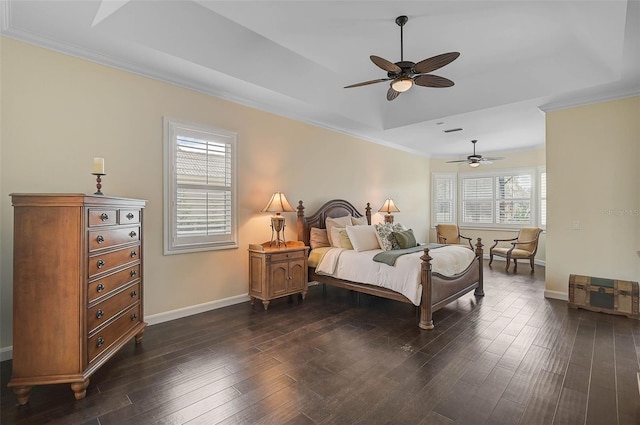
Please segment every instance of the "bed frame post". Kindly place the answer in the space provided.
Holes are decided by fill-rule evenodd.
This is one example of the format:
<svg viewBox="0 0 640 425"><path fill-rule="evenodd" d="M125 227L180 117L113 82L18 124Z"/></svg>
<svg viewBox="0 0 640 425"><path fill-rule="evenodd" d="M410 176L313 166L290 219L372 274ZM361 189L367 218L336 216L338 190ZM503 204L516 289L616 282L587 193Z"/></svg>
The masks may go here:
<svg viewBox="0 0 640 425"><path fill-rule="evenodd" d="M305 207L303 206L303 202L304 201L300 200L297 207L297 240L304 242L305 246L309 246L309 240L306 239L309 232L305 232L305 228L304 211Z"/></svg>
<svg viewBox="0 0 640 425"><path fill-rule="evenodd" d="M365 211L365 215L367 219L368 224L371 225L371 217L372 219L370 203L367 203L366 206Z"/></svg>
<svg viewBox="0 0 640 425"><path fill-rule="evenodd" d="M429 254L429 248L424 248L424 254L420 257L422 261L421 266L421 273L422 295L420 310L420 315L419 328L429 330L434 328L432 317L432 288L431 275L432 267L431 262L432 258Z"/></svg>
<svg viewBox="0 0 640 425"><path fill-rule="evenodd" d="M483 245L481 241L481 238L477 238L476 250L475 251L479 264L479 276L478 287L475 289L474 294L476 296L484 296L483 283Z"/></svg>

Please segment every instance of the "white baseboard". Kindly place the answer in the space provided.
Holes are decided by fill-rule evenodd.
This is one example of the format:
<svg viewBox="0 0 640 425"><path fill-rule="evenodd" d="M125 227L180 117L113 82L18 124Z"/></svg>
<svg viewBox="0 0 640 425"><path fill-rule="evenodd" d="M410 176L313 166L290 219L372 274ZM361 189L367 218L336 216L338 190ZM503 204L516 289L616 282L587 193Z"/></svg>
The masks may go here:
<svg viewBox="0 0 640 425"><path fill-rule="evenodd" d="M250 300L250 297L246 294L222 299L200 304L160 313L148 316L145 316L145 320L149 325L153 325L181 318L228 306L245 302Z"/></svg>
<svg viewBox="0 0 640 425"><path fill-rule="evenodd" d="M148 316L145 316L145 320L149 325L153 325L181 318L228 306L245 302L250 300L249 296L245 294L227 298L178 309ZM3 361L12 359L12 346L0 348L0 361Z"/></svg>
<svg viewBox="0 0 640 425"><path fill-rule="evenodd" d="M545 290L544 294L545 298L547 298L556 299L564 301L568 301L568 293L566 292L555 291L549 290Z"/></svg>
<svg viewBox="0 0 640 425"><path fill-rule="evenodd" d="M3 361L12 359L12 346L8 346L10 347L6 347L0 348L0 361Z"/></svg>

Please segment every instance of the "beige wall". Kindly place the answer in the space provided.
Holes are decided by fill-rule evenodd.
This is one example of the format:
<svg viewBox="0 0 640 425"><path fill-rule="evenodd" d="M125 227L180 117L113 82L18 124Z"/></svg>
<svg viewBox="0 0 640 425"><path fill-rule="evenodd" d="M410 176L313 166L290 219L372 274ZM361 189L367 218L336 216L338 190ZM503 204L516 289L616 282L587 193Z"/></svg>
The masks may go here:
<svg viewBox="0 0 640 425"><path fill-rule="evenodd" d="M145 239L145 310L147 315L156 315L200 304L247 294L247 244L270 240L269 216L258 212L276 189L284 191L293 205L302 198L311 213L329 198L344 198L363 208L369 201L376 212L386 197L392 197L402 212L396 215L396 220L414 229L419 240L428 239L430 177L428 160L365 141L143 77L1 37L1 170L0 174L1 276L1 349L11 346L12 304L12 261L13 215L9 194L15 192L62 192L91 193L95 191L95 179L90 175L93 157L104 157L107 175L103 180L103 191L108 195L147 199ZM239 170L238 179L239 249L167 256L163 256L162 129L163 116L220 127L238 133ZM295 239L295 213L286 213L288 239ZM373 220L381 221L383 215L377 212Z"/></svg>
<svg viewBox="0 0 640 425"><path fill-rule="evenodd" d="M567 293L569 273L639 281L640 277L640 166L640 96L563 110L548 112L546 119L548 198L548 225L546 281L547 292ZM579 230L572 230L574 221L579 221Z"/></svg>
<svg viewBox="0 0 640 425"><path fill-rule="evenodd" d="M445 161L461 159L459 158L430 159L430 169L432 173L478 173L505 170L511 170L521 168L528 168L537 169L545 166L545 148L535 149L536 150L509 152L491 152L491 154L485 156L501 156L506 159L495 161L490 164L483 164L479 167L475 168L471 168L466 164L449 164ZM488 256L489 248L492 246L494 239L503 239L512 238L517 236L517 231L506 231L470 228L465 228L460 230L462 235L473 238L473 244L479 236L484 246L485 256ZM543 262L546 260L546 231L540 237L536 261ZM437 242L435 228L430 228L429 237L431 242ZM477 151L481 154L481 149ZM541 140L540 143L545 142Z"/></svg>

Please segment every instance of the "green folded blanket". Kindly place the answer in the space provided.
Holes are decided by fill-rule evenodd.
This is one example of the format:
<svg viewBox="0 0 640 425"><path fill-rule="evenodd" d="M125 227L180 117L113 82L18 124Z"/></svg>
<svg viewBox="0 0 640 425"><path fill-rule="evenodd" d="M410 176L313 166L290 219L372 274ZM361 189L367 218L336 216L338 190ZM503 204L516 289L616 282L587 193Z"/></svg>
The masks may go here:
<svg viewBox="0 0 640 425"><path fill-rule="evenodd" d="M445 244L431 243L427 245L419 245L415 247L408 248L395 250L383 251L375 255L373 258L374 261L387 264L387 265L394 266L396 261L400 256L417 252L423 251L425 248L434 249L446 246Z"/></svg>

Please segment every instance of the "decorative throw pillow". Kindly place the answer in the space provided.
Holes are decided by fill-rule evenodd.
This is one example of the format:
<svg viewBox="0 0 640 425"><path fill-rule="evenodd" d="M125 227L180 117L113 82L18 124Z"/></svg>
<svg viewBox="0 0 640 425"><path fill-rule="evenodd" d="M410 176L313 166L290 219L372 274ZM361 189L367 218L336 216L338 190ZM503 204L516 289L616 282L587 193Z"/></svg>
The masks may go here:
<svg viewBox="0 0 640 425"><path fill-rule="evenodd" d="M390 224L392 223L383 223L379 224L374 225L379 244L382 249L386 251L394 249L399 249L399 245L391 233L395 231L398 232L405 230L400 223Z"/></svg>
<svg viewBox="0 0 640 425"><path fill-rule="evenodd" d="M338 234L339 233L341 247L345 249L353 250L354 248L351 242L346 229L353 226L350 226L346 228L339 228Z"/></svg>
<svg viewBox="0 0 640 425"><path fill-rule="evenodd" d="M376 236L376 232L373 226L366 225L368 226L349 226L345 228L354 250L359 252L377 249L381 249Z"/></svg>
<svg viewBox="0 0 640 425"><path fill-rule="evenodd" d="M325 224L330 245L336 247L341 247L336 245L333 239L333 234L331 230L334 226L335 227L343 228L351 225L351 215L335 218L326 218Z"/></svg>
<svg viewBox="0 0 640 425"><path fill-rule="evenodd" d="M413 232L411 228L407 230L398 232L393 230L392 234L401 249L409 248L417 246L417 242Z"/></svg>
<svg viewBox="0 0 640 425"><path fill-rule="evenodd" d="M327 230L313 227L310 230L310 245L311 249L314 249L322 247L329 247L331 246L328 239Z"/></svg>
<svg viewBox="0 0 640 425"><path fill-rule="evenodd" d="M353 217L352 215L351 220L351 224L355 226L356 225L369 225L368 221L366 216L360 217Z"/></svg>

